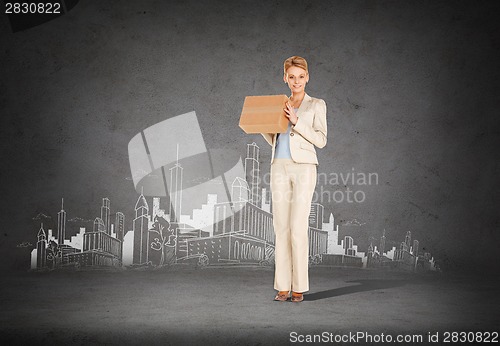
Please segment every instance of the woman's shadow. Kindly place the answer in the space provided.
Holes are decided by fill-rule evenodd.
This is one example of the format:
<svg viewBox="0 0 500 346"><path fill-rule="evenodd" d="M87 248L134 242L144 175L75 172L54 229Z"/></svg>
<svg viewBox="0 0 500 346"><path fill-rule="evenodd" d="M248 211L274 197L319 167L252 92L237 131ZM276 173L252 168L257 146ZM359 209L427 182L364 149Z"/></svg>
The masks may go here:
<svg viewBox="0 0 500 346"><path fill-rule="evenodd" d="M345 281L348 283L359 283L359 285L355 285L337 288L308 294L304 294L304 301L312 301L344 295L349 294L368 291L398 287L405 285L409 281L405 280L388 280L375 279L371 280L361 280Z"/></svg>

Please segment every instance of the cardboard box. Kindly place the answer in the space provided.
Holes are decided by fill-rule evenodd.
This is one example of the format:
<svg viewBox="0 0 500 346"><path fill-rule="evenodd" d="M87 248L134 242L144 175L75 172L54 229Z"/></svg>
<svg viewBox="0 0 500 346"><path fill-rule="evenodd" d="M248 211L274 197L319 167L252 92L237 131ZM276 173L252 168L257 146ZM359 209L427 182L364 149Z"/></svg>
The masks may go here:
<svg viewBox="0 0 500 346"><path fill-rule="evenodd" d="M287 130L289 121L285 114L284 108L286 103L289 99L286 95L270 95L268 96L247 96L245 99L239 123L239 125L247 134L258 133L285 133Z"/></svg>

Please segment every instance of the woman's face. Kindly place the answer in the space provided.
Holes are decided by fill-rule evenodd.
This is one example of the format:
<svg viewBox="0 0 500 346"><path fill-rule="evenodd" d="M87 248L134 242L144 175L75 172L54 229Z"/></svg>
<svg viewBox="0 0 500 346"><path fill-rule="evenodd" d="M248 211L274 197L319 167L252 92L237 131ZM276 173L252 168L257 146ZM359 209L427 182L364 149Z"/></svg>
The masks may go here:
<svg viewBox="0 0 500 346"><path fill-rule="evenodd" d="M291 91L295 93L299 93L304 91L306 83L309 81L309 76L307 72L303 69L299 67L295 66L290 66L287 70L284 76L284 80L288 85Z"/></svg>

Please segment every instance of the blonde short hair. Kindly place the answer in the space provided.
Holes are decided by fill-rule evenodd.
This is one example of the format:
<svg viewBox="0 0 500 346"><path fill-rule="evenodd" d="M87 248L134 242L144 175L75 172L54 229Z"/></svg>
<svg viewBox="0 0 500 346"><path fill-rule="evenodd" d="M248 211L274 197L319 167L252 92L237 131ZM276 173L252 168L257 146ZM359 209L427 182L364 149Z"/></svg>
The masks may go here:
<svg viewBox="0 0 500 346"><path fill-rule="evenodd" d="M294 56L287 58L284 62L284 74L286 74L289 67L294 66L304 69L308 74L308 68L307 61L303 58L299 56Z"/></svg>

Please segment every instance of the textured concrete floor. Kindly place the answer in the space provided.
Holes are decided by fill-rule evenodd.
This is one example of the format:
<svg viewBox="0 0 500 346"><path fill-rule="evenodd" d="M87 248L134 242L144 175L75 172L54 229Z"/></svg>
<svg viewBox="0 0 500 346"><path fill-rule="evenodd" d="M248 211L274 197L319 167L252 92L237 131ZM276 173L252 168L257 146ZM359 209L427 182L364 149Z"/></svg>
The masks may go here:
<svg viewBox="0 0 500 346"><path fill-rule="evenodd" d="M338 334L361 332L376 334L418 334L425 335L429 332L494 330L500 317L497 279L444 274L410 275L403 273L353 269L313 267L310 272L311 290L301 304L271 301L275 292L272 287L273 273L272 268L198 268L177 267L160 271L78 272L21 273L2 277L0 292L2 310L0 314L1 341L31 344L134 344L142 342L151 344L290 344L290 332L305 334L327 332Z"/></svg>

